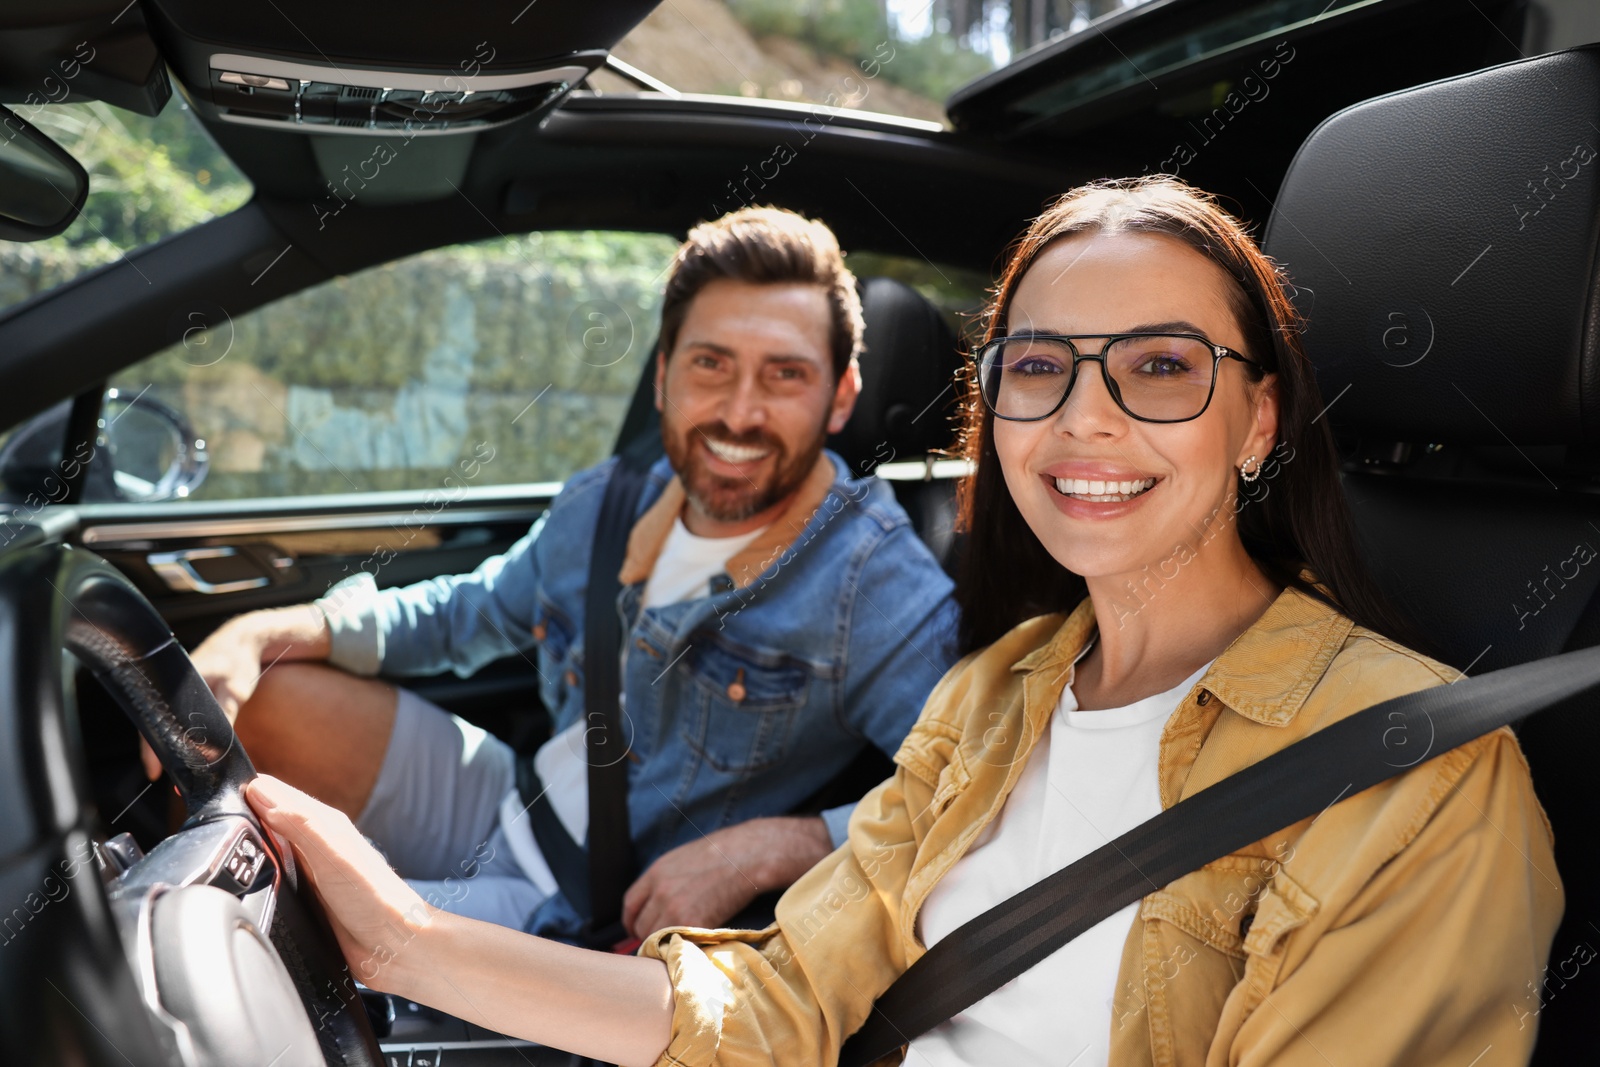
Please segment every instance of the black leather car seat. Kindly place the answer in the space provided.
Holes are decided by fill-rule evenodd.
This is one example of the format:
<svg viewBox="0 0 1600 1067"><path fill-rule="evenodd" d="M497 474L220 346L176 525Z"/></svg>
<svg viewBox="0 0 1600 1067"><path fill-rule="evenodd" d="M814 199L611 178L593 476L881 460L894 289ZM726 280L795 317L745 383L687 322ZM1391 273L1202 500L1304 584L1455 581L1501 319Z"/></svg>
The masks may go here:
<svg viewBox="0 0 1600 1067"><path fill-rule="evenodd" d="M883 462L921 458L927 453L947 447L955 437L949 417L956 403L955 376L961 361L954 330L940 310L910 285L890 277L871 277L859 282L865 328L861 361L863 387L853 416L843 431L831 437L828 444L858 471L867 472Z"/></svg>
<svg viewBox="0 0 1600 1067"><path fill-rule="evenodd" d="M1476 673L1600 642L1600 242L1600 48L1586 47L1521 61L1362 102L1329 118L1305 142L1283 180L1264 245L1291 272L1330 421L1350 457L1344 480L1368 558L1381 584L1453 665ZM1541 1027L1535 1064L1592 1062L1600 1029L1600 969L1590 963L1600 938L1600 884L1595 873L1596 756L1600 753L1600 698L1590 696L1525 720L1519 733L1553 829L1568 902L1543 984L1518 1003L1495 1006Z"/></svg>
<svg viewBox="0 0 1600 1067"><path fill-rule="evenodd" d="M955 331L943 313L910 285L890 277L870 277L859 282L865 328L860 362L863 386L856 408L844 430L827 442L858 473L869 473L888 462L919 461L954 444L956 433L950 416L958 409L960 393L956 378L962 359ZM921 538L947 570L952 566L955 547L955 483L949 479L894 480L895 493Z"/></svg>

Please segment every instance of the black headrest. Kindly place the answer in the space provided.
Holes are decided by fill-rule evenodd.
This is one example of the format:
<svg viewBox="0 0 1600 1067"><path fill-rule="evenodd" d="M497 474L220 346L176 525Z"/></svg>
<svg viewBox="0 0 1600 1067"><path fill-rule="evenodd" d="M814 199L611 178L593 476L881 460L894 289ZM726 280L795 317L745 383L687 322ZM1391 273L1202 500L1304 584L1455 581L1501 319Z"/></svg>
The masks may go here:
<svg viewBox="0 0 1600 1067"><path fill-rule="evenodd" d="M829 439L829 445L859 473L894 459L919 459L929 451L949 446L955 438L949 415L956 400L955 374L961 361L954 330L937 307L906 283L887 277L862 278L859 285L865 323L864 350L860 358L863 390L845 430Z"/></svg>
<svg viewBox="0 0 1600 1067"><path fill-rule="evenodd" d="M1268 226L1265 248L1289 270L1309 325L1305 338L1334 425L1358 434L1396 441L1466 444L1573 444L1600 438L1600 297L1595 257L1600 210L1600 48L1587 46L1501 66L1368 100L1329 117L1304 143L1285 178Z"/></svg>

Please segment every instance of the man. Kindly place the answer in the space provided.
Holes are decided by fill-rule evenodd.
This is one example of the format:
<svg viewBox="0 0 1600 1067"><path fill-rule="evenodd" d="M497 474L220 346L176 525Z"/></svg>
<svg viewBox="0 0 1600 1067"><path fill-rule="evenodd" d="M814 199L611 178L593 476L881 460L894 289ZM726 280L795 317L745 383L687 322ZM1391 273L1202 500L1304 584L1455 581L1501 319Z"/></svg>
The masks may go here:
<svg viewBox="0 0 1600 1067"><path fill-rule="evenodd" d="M643 871L622 900L622 922L635 937L669 924L721 925L764 892L785 887L844 840L850 806L791 816L870 743L892 755L952 657L955 612L948 581L882 482L854 478L822 442L845 425L860 389L861 306L833 235L821 224L778 209L745 209L694 229L676 256L666 290L655 373L665 457L649 472L620 571L621 649L595 649L595 657L621 655L620 725L626 747L628 812L633 847ZM562 893L550 856L550 820L529 827L549 806L568 847L587 838L584 603L602 499L616 460L576 475L524 539L469 573L381 591L367 574L311 604L252 613L230 621L199 647L194 658L258 765L340 807L437 906L538 933L578 936L589 904ZM511 748L460 719L369 676L471 672L499 656L534 656L556 733L520 773Z"/></svg>

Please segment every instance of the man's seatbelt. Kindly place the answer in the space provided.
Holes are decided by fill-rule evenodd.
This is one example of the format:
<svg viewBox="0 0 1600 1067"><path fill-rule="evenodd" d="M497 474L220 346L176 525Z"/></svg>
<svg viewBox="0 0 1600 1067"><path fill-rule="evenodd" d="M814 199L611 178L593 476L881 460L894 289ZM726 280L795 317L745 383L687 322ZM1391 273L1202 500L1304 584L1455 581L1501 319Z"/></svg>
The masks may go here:
<svg viewBox="0 0 1600 1067"><path fill-rule="evenodd" d="M628 814L628 739L622 728L620 662L623 633L616 602L621 589L619 573L650 465L636 451L624 450L607 484L599 516L589 570L584 623L585 746L588 765L588 842L591 933L619 924L623 897L637 872Z"/></svg>
<svg viewBox="0 0 1600 1067"><path fill-rule="evenodd" d="M984 912L939 941L900 976L878 1000L865 1023L842 1047L839 1067L864 1067L959 1013L1018 976L1108 916L1181 877L1306 818L1319 815L1334 803L1491 731L1600 685L1600 647L1592 647L1500 670L1382 702L1323 729L1175 805L1099 849Z"/></svg>
<svg viewBox="0 0 1600 1067"><path fill-rule="evenodd" d="M586 912L588 941L602 948L624 936L620 923L622 898L637 872L628 816L628 737L622 726L620 660L623 632L616 601L621 589L619 573L651 464L660 450L659 436L622 449L604 490L589 568L584 620L585 758L587 764L588 806L587 860L556 816L533 769L531 755L517 761L518 790L528 804L533 835L564 896L579 912Z"/></svg>

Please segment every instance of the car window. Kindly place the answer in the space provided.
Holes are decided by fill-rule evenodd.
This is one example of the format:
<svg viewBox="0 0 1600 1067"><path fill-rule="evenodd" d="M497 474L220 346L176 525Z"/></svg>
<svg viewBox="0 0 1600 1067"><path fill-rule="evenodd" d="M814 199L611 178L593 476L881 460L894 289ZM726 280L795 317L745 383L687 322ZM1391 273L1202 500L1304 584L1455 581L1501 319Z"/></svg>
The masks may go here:
<svg viewBox="0 0 1600 1067"><path fill-rule="evenodd" d="M116 446L116 481L90 475L84 499L228 499L557 481L608 456L656 336L662 287L677 241L667 235L623 232L538 232L435 250L331 281L239 316L220 308L194 308L179 343L120 372L112 378L101 427Z"/></svg>
<svg viewBox="0 0 1600 1067"><path fill-rule="evenodd" d="M249 200L253 190L249 181L215 145L188 105L175 96L157 117L142 116L104 103L48 103L48 93L65 93L71 85L65 71L81 69L72 63L44 89L9 105L15 113L34 124L76 158L90 174L89 194L81 214L62 235L35 243L0 242L0 308L9 307L97 267L118 262L126 253L235 210Z"/></svg>

